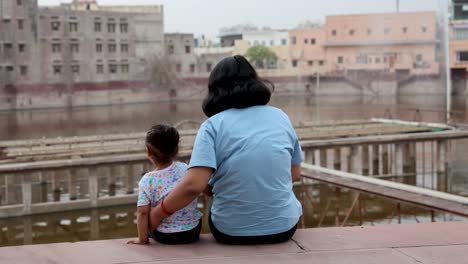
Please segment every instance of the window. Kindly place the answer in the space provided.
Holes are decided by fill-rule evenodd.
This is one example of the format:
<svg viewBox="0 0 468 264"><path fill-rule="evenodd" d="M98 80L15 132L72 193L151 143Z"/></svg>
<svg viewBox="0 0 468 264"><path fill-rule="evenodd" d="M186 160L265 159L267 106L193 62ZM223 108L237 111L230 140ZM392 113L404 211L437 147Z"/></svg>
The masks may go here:
<svg viewBox="0 0 468 264"><path fill-rule="evenodd" d="M468 40L468 28L455 28L454 31L454 39L457 40Z"/></svg>
<svg viewBox="0 0 468 264"><path fill-rule="evenodd" d="M408 30L408 28L407 27L403 27L402 31L404 31L402 32L406 34Z"/></svg>
<svg viewBox="0 0 468 264"><path fill-rule="evenodd" d="M176 72L180 73L182 69L182 67L180 63L179 63L177 64L176 65Z"/></svg>
<svg viewBox="0 0 468 264"><path fill-rule="evenodd" d="M53 71L54 75L62 74L61 73L62 66L60 65L54 65L53 67Z"/></svg>
<svg viewBox="0 0 468 264"><path fill-rule="evenodd" d="M390 32L390 28L385 28L384 30L384 34L388 35Z"/></svg>
<svg viewBox="0 0 468 264"><path fill-rule="evenodd" d="M331 36L336 36L337 35L337 31L336 30L332 30L331 34L333 35Z"/></svg>
<svg viewBox="0 0 468 264"><path fill-rule="evenodd" d="M314 62L311 60L309 61L308 62L308 66L313 66Z"/></svg>
<svg viewBox="0 0 468 264"><path fill-rule="evenodd" d="M195 72L195 65L194 64L190 64L190 72L193 73Z"/></svg>
<svg viewBox="0 0 468 264"><path fill-rule="evenodd" d="M310 39L310 41L311 45L315 45L316 44L316 40L317 39L314 38Z"/></svg>
<svg viewBox="0 0 468 264"><path fill-rule="evenodd" d="M319 65L322 66L324 65L324 61L323 60L319 60Z"/></svg>
<svg viewBox="0 0 468 264"><path fill-rule="evenodd" d="M423 33L426 33L427 31L427 27L423 26L421 29Z"/></svg>
<svg viewBox="0 0 468 264"><path fill-rule="evenodd" d="M423 55L421 54L417 54L416 57L416 62L422 62L423 60Z"/></svg>
<svg viewBox="0 0 468 264"><path fill-rule="evenodd" d="M3 21L4 24L9 24L10 23L10 19L4 18Z"/></svg>
<svg viewBox="0 0 468 264"><path fill-rule="evenodd" d="M20 53L21 53L25 52L26 46L25 44L21 43L22 44L18 44L18 49Z"/></svg>
<svg viewBox="0 0 468 264"><path fill-rule="evenodd" d="M21 6L22 4L22 0L16 0L17 6Z"/></svg>
<svg viewBox="0 0 468 264"><path fill-rule="evenodd" d="M371 29L367 29L367 35L371 35L372 34L372 30Z"/></svg>
<svg viewBox="0 0 468 264"><path fill-rule="evenodd" d="M6 66L5 68L6 72L11 72L9 73L14 72L14 67L12 66Z"/></svg>
<svg viewBox="0 0 468 264"><path fill-rule="evenodd" d="M102 44L100 43L96 43L96 51L97 53L101 53L102 51Z"/></svg>
<svg viewBox="0 0 468 264"><path fill-rule="evenodd" d="M297 67L298 65L298 60L292 60L292 67Z"/></svg>
<svg viewBox="0 0 468 264"><path fill-rule="evenodd" d="M79 75L80 71L80 66L78 65L72 65L71 68L72 73L78 75Z"/></svg>
<svg viewBox="0 0 468 264"><path fill-rule="evenodd" d="M350 36L354 36L355 32L355 30L349 30L349 34Z"/></svg>
<svg viewBox="0 0 468 264"><path fill-rule="evenodd" d="M304 44L308 44L308 40L310 40L306 38L305 40L304 38Z"/></svg>
<svg viewBox="0 0 468 264"><path fill-rule="evenodd" d="M102 64L97 64L96 67L96 73L99 74L103 74L104 72L104 65Z"/></svg>
<svg viewBox="0 0 468 264"><path fill-rule="evenodd" d="M109 53L115 53L116 51L116 44L112 43L110 44L108 44L108 49Z"/></svg>
<svg viewBox="0 0 468 264"><path fill-rule="evenodd" d="M115 33L116 26L115 23L109 23L107 24L108 30L108 32L111 33Z"/></svg>
<svg viewBox="0 0 468 264"><path fill-rule="evenodd" d="M173 45L169 45L168 48L168 53L170 54L174 54L174 46Z"/></svg>
<svg viewBox="0 0 468 264"><path fill-rule="evenodd" d="M70 51L73 53L78 53L79 51L79 44L77 43L71 43L70 46Z"/></svg>
<svg viewBox="0 0 468 264"><path fill-rule="evenodd" d="M122 64L121 67L121 72L124 73L128 73L129 71L129 65L127 64Z"/></svg>
<svg viewBox="0 0 468 264"><path fill-rule="evenodd" d="M109 73L113 74L117 73L117 65L115 64L109 64Z"/></svg>
<svg viewBox="0 0 468 264"><path fill-rule="evenodd" d="M120 32L123 33L127 33L128 31L128 24L120 24Z"/></svg>
<svg viewBox="0 0 468 264"><path fill-rule="evenodd" d="M191 54L191 46L185 46L185 53L189 54L190 52Z"/></svg>
<svg viewBox="0 0 468 264"><path fill-rule="evenodd" d="M291 43L292 45L296 45L296 42L297 40L295 36L293 37L291 37Z"/></svg>
<svg viewBox="0 0 468 264"><path fill-rule="evenodd" d="M94 25L94 31L97 32L101 32L101 23L99 22L95 22Z"/></svg>
<svg viewBox="0 0 468 264"><path fill-rule="evenodd" d="M375 63L377 64L381 63L381 58L375 58Z"/></svg>
<svg viewBox="0 0 468 264"><path fill-rule="evenodd" d="M367 55L360 55L356 57L356 63L361 64L367 64L368 60Z"/></svg>
<svg viewBox="0 0 468 264"><path fill-rule="evenodd" d="M69 25L69 31L72 32L77 32L78 30L78 23L76 22L70 22Z"/></svg>
<svg viewBox="0 0 468 264"><path fill-rule="evenodd" d="M270 40L270 46L274 46L274 40Z"/></svg>
<svg viewBox="0 0 468 264"><path fill-rule="evenodd" d="M28 67L26 66L20 66L20 75L22 76L26 76L28 72Z"/></svg>
<svg viewBox="0 0 468 264"><path fill-rule="evenodd" d="M60 53L61 51L61 44L59 43L52 43L52 53Z"/></svg>
<svg viewBox="0 0 468 264"><path fill-rule="evenodd" d="M121 44L121 52L124 53L128 53L128 44Z"/></svg>
<svg viewBox="0 0 468 264"><path fill-rule="evenodd" d="M457 62L468 62L468 51L457 51L456 54Z"/></svg>
<svg viewBox="0 0 468 264"><path fill-rule="evenodd" d="M52 31L59 31L60 29L60 22L58 21L52 21L51 23L51 27Z"/></svg>
<svg viewBox="0 0 468 264"><path fill-rule="evenodd" d="M17 21L18 25L18 29L21 30L25 29L24 28L24 20L22 19L18 19Z"/></svg>
<svg viewBox="0 0 468 264"><path fill-rule="evenodd" d="M287 39L281 39L281 45L287 45Z"/></svg>
<svg viewBox="0 0 468 264"><path fill-rule="evenodd" d="M206 66L207 72L211 72L212 68L212 63L207 63Z"/></svg>
<svg viewBox="0 0 468 264"><path fill-rule="evenodd" d="M337 57L337 62L338 64L342 64L344 61L343 57L342 56L338 56L340 57Z"/></svg>

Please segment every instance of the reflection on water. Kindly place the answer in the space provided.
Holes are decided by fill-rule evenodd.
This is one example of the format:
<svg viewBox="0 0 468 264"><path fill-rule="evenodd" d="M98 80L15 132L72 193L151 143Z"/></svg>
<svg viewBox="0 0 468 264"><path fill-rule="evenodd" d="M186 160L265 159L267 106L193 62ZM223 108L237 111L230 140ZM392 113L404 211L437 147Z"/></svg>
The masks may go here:
<svg viewBox="0 0 468 264"><path fill-rule="evenodd" d="M0 246L8 246L28 244L36 244L126 238L137 236L136 225L136 206L129 205L109 208L77 211L8 219L0 220ZM356 192L342 189L338 199L335 194L335 188L324 184L314 184L303 187L299 186L295 189L296 195L302 203L304 214L299 223L299 228L309 228L335 226L338 221L341 226L353 201L356 196ZM396 203L370 195L363 195L361 204L355 207L346 223L346 226L364 224L362 225L397 224ZM401 205L401 223L415 223L432 222L431 214L428 210L406 205ZM202 233L209 233L206 216L208 215L204 197L199 199L199 209L204 213ZM448 214L441 213L435 215L435 221L439 222L448 221L461 221L465 219ZM337 217L337 207L339 208Z"/></svg>
<svg viewBox="0 0 468 264"><path fill-rule="evenodd" d="M191 120L202 121L206 118L201 109L201 101L183 101L175 103L166 102L98 107L86 107L70 110L56 109L0 112L0 140L30 138L104 134L132 132L141 132L147 130L153 123L162 122L176 123L182 120ZM330 96L314 97L307 95L303 96L275 97L270 104L285 110L296 124L301 121L320 121L361 119L384 116L409 120L419 119L434 122L445 122L445 98L441 96L393 97ZM455 119L459 122L466 121L464 97L455 97L454 102ZM416 109L422 109L419 115Z"/></svg>

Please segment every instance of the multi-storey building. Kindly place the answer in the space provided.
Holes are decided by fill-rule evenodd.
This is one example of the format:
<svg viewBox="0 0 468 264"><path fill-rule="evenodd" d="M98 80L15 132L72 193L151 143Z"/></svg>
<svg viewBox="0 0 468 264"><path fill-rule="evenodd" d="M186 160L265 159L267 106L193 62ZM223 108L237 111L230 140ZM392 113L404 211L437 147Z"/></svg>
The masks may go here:
<svg viewBox="0 0 468 264"><path fill-rule="evenodd" d="M387 72L407 75L412 74L437 74L439 70L439 65L436 60L437 41L437 21L435 12L412 12L410 13L394 13L328 16L325 25L320 28L300 29L290 31L290 51L292 59L292 66L297 67L298 71L314 73L318 71L333 75L338 74L357 72Z"/></svg>
<svg viewBox="0 0 468 264"><path fill-rule="evenodd" d="M468 67L468 0L453 0L452 3L452 18L450 22L450 57L452 73L456 79L461 77L461 78L465 79L466 74Z"/></svg>
<svg viewBox="0 0 468 264"><path fill-rule="evenodd" d="M0 60L1 93L8 94L6 101L11 101L22 93L28 94L33 91L64 94L71 97L76 91L136 88L147 85L149 61L152 57L162 53L164 36L163 29L163 6L100 6L93 0L75 0L71 3L50 7L39 7L36 0L1 0L0 5L0 53L5 59Z"/></svg>
<svg viewBox="0 0 468 264"><path fill-rule="evenodd" d="M197 58L194 52L194 34L174 33L165 33L165 53L169 59L171 70L179 76L184 77L196 75L198 71Z"/></svg>

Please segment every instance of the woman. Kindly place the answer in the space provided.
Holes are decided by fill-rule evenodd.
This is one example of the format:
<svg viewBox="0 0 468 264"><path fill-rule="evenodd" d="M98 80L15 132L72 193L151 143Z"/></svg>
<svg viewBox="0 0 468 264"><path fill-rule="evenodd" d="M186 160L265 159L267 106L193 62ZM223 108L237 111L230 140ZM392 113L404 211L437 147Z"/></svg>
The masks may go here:
<svg viewBox="0 0 468 264"><path fill-rule="evenodd" d="M210 118L201 125L196 138L187 175L159 205L152 209L150 217L152 231L165 217L183 208L204 192L214 196L209 221L211 232L218 242L228 244L257 244L278 243L286 241L295 233L298 221L302 213L302 209L292 190L292 182L300 179L300 164L303 159L297 136L286 114L278 109L267 105L272 93L266 82L261 80L249 62L242 56L224 58L213 70L209 79L209 92L203 103L203 111Z"/></svg>

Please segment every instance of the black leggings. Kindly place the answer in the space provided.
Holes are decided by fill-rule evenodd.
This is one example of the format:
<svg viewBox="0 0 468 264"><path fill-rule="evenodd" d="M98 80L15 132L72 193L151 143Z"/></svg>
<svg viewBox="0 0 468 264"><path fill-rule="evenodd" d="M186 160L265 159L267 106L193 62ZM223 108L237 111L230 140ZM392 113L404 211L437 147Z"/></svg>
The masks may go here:
<svg viewBox="0 0 468 264"><path fill-rule="evenodd" d="M218 230L214 225L211 219L211 213L209 219L209 226L212 234L217 242L224 244L237 245L243 245L266 244L273 244L285 242L289 240L294 234L297 228L297 224L289 230L285 232L276 234L260 236L233 236L225 234Z"/></svg>
<svg viewBox="0 0 468 264"><path fill-rule="evenodd" d="M182 232L172 233L163 233L156 230L152 233L149 234L150 238L152 238L158 242L164 244L176 245L177 244L187 244L195 242L199 240L202 224L200 218L200 221L198 225L194 228L190 230Z"/></svg>

